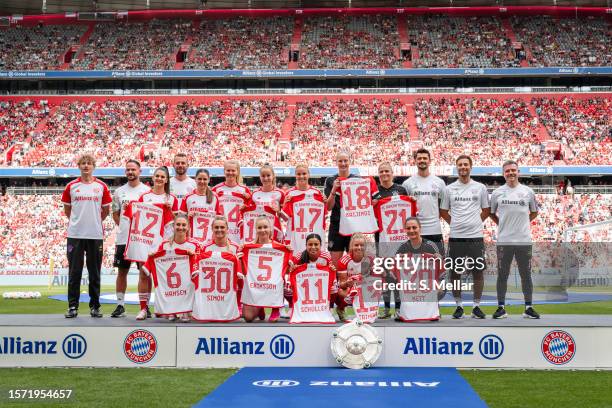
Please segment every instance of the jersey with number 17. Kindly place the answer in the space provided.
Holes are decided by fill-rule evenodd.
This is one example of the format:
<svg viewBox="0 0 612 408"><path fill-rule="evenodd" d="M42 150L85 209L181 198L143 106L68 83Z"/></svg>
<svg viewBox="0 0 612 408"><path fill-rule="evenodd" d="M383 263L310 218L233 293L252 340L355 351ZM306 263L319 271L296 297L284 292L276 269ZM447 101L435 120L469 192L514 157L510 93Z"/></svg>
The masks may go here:
<svg viewBox="0 0 612 408"><path fill-rule="evenodd" d="M299 256L303 252L306 247L305 237L312 233L316 233L323 239L325 236L325 223L327 212L323 196L319 191L313 189L305 191L301 194L295 194L290 196L283 207L282 212L284 218L287 219L287 240L291 245L295 256Z"/></svg>

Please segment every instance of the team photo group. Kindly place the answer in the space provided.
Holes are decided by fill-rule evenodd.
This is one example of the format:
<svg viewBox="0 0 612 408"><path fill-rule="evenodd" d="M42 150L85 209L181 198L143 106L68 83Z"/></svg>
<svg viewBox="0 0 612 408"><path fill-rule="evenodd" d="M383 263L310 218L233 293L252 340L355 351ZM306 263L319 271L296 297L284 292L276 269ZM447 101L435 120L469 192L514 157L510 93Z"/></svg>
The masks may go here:
<svg viewBox="0 0 612 408"><path fill-rule="evenodd" d="M90 316L101 317L100 298L104 219L111 215L116 227L114 266L117 270L116 287L117 305L110 317L125 317L127 277L133 262L138 269L138 321L156 317L172 321L221 322L289 319L289 323L333 324L357 318L367 323L390 318L403 322L440 320L439 301L449 288L456 304L452 319L464 318L462 288L473 292L472 318L483 319L487 317L480 307L484 287L485 255L483 224L488 217L498 226L497 247L497 308L492 318L506 318L505 298L511 265L516 260L525 302L524 318L541 318L532 305L531 246L531 221L537 217L538 208L533 190L519 182L519 169L516 161L506 160L501 169L506 183L489 194L485 185L471 179L472 159L465 154L455 158L458 179L449 185L429 171L432 159L429 151L421 148L413 154L417 172L401 184L395 183L392 163L378 165L378 181L351 173L351 158L347 152L336 155L337 174L326 178L323 192L310 185L309 165L295 166L295 187L279 189L273 168L266 164L259 169L259 187L253 190L243 184L238 161L229 160L224 163L224 181L212 187L209 170L197 169L194 179L188 176L189 155L180 153L173 157L174 177L164 165L154 170L150 187L141 181L141 164L131 159L124 165L127 182L112 193L105 183L93 176L97 159L87 153L78 158L80 177L66 185L61 200L69 220L66 249L69 273L67 318L77 318L84 265L88 271ZM400 260L400 255L413 261L410 266L379 268L391 259ZM447 243L443 241L442 222L451 227Z"/></svg>

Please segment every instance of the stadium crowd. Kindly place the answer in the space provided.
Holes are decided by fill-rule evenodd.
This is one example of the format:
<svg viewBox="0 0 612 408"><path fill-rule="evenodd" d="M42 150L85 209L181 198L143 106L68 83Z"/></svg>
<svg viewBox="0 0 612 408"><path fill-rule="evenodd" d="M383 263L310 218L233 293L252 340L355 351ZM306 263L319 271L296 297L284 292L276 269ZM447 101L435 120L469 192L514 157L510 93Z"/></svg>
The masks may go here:
<svg viewBox="0 0 612 408"><path fill-rule="evenodd" d="M176 116L172 122L167 125L162 143L164 154L153 160L154 164L165 163L163 159L169 157L180 151L189 151L197 163L215 166L220 166L229 157L251 165L261 165L275 160L276 154L275 142L280 135L282 125L287 116L287 105L283 100L229 100L215 101L207 104L191 102L180 103L176 108Z"/></svg>
<svg viewBox="0 0 612 408"><path fill-rule="evenodd" d="M533 67L566 66L578 67L585 66L612 66L612 52L610 46L610 39L612 35L612 30L607 21L601 18L573 19L558 19L548 16L541 16L527 17L512 17L513 28L518 40L526 44L531 53L528 63Z"/></svg>
<svg viewBox="0 0 612 408"><path fill-rule="evenodd" d="M72 45L78 44L79 40L88 27L84 25L50 25L39 27L14 27L0 30L0 70L59 70L63 62L60 57Z"/></svg>
<svg viewBox="0 0 612 408"><path fill-rule="evenodd" d="M162 125L167 108L166 104L153 101L108 100L102 103L77 101L65 102L53 109L49 117L44 131L33 133L28 147L14 157L13 164L21 166L73 166L80 151L89 151L99 157L99 166L122 166L128 158L136 157L141 145L153 140L156 130Z"/></svg>
<svg viewBox="0 0 612 408"><path fill-rule="evenodd" d="M304 69L315 68L343 69L347 68L360 69L373 69L398 68L402 65L399 56L399 36L395 16L371 15L363 16L327 16L306 18L304 22L300 52L299 67Z"/></svg>
<svg viewBox="0 0 612 408"><path fill-rule="evenodd" d="M419 57L413 64L416 68L454 68L463 67L486 68L495 68L518 67L519 62L509 40L503 30L500 20L493 17L458 17L427 15L408 16L407 24L412 45L418 47Z"/></svg>
<svg viewBox="0 0 612 408"><path fill-rule="evenodd" d="M192 49L185 62L184 69L212 69L216 70L233 69L286 69L288 61L290 40L293 29L293 19L285 17L257 18L240 17L235 19L221 20L203 20L192 45Z"/></svg>
<svg viewBox="0 0 612 408"><path fill-rule="evenodd" d="M72 64L72 69L85 70L106 70L173 69L176 61L176 53L192 28L191 21L181 20L153 20L147 23L117 23L97 24L89 40L77 55Z"/></svg>

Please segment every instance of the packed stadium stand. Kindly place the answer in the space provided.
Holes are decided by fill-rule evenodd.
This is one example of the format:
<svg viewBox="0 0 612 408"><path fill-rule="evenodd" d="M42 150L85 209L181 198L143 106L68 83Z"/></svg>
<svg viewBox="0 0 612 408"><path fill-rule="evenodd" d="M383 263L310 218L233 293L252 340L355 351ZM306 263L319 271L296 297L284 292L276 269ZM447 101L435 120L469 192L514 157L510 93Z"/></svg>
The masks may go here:
<svg viewBox="0 0 612 408"><path fill-rule="evenodd" d="M253 18L239 17L234 19L212 20L203 20L193 38L192 51L188 54L184 69L260 69L264 68L275 69L287 68L289 51L289 43L293 29L293 19L287 17Z"/></svg>
<svg viewBox="0 0 612 408"><path fill-rule="evenodd" d="M267 162L279 165L292 165L305 161L314 166L332 166L335 151L349 147L356 165L375 166L382 161L390 161L399 165L409 165L412 151L421 146L431 149L437 164L452 165L459 154L470 151L477 165L498 165L511 156L524 165L553 165L555 160L564 164L609 164L612 150L612 101L609 96L590 94L519 97L508 94L502 97L483 95L466 97L454 95L419 97L394 96L330 97L224 97L174 98L170 97L114 98L39 98L0 102L0 163L13 167L42 166L72 166L79 152L92 151L100 161L99 166L122 166L128 157L137 157L150 165L161 164L179 150L189 151L199 166L218 166L228 158L238 159L244 166L258 166Z"/></svg>

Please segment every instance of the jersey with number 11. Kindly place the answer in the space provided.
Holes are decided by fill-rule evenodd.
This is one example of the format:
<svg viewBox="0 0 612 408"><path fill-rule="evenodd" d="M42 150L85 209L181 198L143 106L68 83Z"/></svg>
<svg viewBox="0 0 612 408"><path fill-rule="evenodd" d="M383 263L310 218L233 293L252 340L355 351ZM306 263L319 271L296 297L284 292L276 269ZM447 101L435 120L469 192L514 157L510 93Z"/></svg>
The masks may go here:
<svg viewBox="0 0 612 408"><path fill-rule="evenodd" d="M330 311L330 295L333 284L336 278L334 272L327 266L320 265L313 262L298 266L291 274L290 279L293 292L293 310L290 319L290 323L294 324L299 323L315 323L334 324L335 320Z"/></svg>

